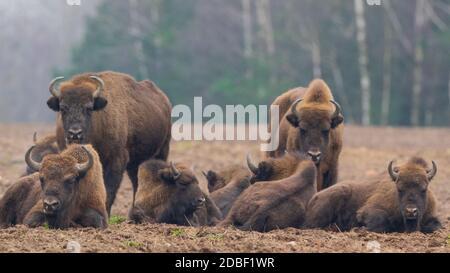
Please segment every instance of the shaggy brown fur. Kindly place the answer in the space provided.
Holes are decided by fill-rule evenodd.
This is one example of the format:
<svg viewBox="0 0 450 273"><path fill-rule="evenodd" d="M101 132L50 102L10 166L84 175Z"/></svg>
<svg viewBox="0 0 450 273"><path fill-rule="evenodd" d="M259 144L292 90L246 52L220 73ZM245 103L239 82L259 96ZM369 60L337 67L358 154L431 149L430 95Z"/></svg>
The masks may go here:
<svg viewBox="0 0 450 273"><path fill-rule="evenodd" d="M58 154L59 150L56 139L56 135L49 135L38 139L36 133L35 133L33 138L34 146L32 157L34 161L41 162L46 155L53 154ZM27 166L25 174L21 177L29 175L35 172Z"/></svg>
<svg viewBox="0 0 450 273"><path fill-rule="evenodd" d="M436 215L436 201L432 193L428 188L431 178L427 178L428 166L422 158L413 157L405 164L397 168L399 176L395 182L387 173L372 181L363 183L359 182L342 182L336 185L316 194L311 200L308 206L306 226L312 228L325 228L335 224L341 230L347 230L359 226L365 226L368 230L376 232L409 232L413 231L432 232L441 227L440 223ZM412 218L407 216L406 212L412 208L417 211L417 215Z"/></svg>
<svg viewBox="0 0 450 273"><path fill-rule="evenodd" d="M219 176L219 181L225 181L224 186L218 189L211 193L211 198L220 210L223 216L227 215L229 210L235 201L243 191L251 185L250 182L251 175L249 171L239 168L239 171L235 172L233 176L225 178Z"/></svg>
<svg viewBox="0 0 450 273"><path fill-rule="evenodd" d="M151 81L147 80L138 82L129 75L108 71L98 73L88 73L74 76L72 79L61 84L59 97L52 96L47 103L50 108L58 112L57 121L57 137L59 148L64 149L67 143L90 143L98 152L104 168L105 185L107 190L107 208L109 213L125 170L128 172L135 193L137 189L137 174L139 165L146 160L152 158L166 160L168 155L171 136L171 105L166 95ZM104 80L104 89L97 98L93 98L93 94L100 84L89 77L96 76ZM71 137L70 132L81 132L76 138Z"/></svg>
<svg viewBox="0 0 450 273"><path fill-rule="evenodd" d="M166 223L182 225L205 225L213 223L217 221L215 218L221 219L221 213L205 193L200 189L198 181L192 170L181 164L175 164L177 170L172 169L168 163L160 160L150 160L143 163L139 169L139 187L136 196L135 206L129 211L129 219L136 223L149 222ZM175 173L179 172L179 178Z"/></svg>
<svg viewBox="0 0 450 273"><path fill-rule="evenodd" d="M211 193L224 187L233 180L242 180L251 175L247 168L239 164L235 164L226 168L223 170L217 172L210 170L204 174L208 182L208 189L210 193Z"/></svg>
<svg viewBox="0 0 450 273"><path fill-rule="evenodd" d="M327 84L322 80L317 79L311 82L306 90L302 88L293 89L287 92L276 99L273 104L280 105L280 118L279 146L276 151L265 153L269 157L275 157L282 156L285 151L299 151L306 154L310 153L314 154L320 152L319 158L313 158L318 168L317 186L319 191L336 183L338 175L338 160L342 147L343 123L343 117L340 113L338 116L333 116L336 108L330 101L334 99L332 94ZM294 114L289 107L293 104L294 100L300 98L304 100L297 105L298 116Z"/></svg>
<svg viewBox="0 0 450 273"><path fill-rule="evenodd" d="M80 173L77 168L77 163L84 163L89 161L89 157L81 145L71 145L59 155L47 155L44 159L39 172L22 178L10 187L0 201L0 227L6 227L22 223L32 227L40 226L47 222L50 228L64 228L76 226L103 228L107 228L106 193L103 180L102 166L96 152L90 145L84 146L93 157L93 165L86 172ZM49 199L59 201L58 209L50 211L44 208L46 203Z"/></svg>
<svg viewBox="0 0 450 273"><path fill-rule="evenodd" d="M301 159L295 171L290 177L279 180L259 182L252 185L243 192L234 203L227 216L220 224L221 226L233 225L242 230L253 230L263 232L290 227L302 227L304 220L304 216L306 205L309 200L316 192L316 169L313 163L304 157L298 155Z"/></svg>

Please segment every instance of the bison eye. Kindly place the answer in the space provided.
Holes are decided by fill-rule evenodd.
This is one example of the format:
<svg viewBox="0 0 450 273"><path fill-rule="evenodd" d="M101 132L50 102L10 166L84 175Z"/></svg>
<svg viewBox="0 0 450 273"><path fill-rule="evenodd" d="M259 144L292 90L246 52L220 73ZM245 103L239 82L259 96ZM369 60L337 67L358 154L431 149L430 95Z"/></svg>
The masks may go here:
<svg viewBox="0 0 450 273"><path fill-rule="evenodd" d="M300 133L304 135L304 133L305 135L307 131L304 129L300 128Z"/></svg>

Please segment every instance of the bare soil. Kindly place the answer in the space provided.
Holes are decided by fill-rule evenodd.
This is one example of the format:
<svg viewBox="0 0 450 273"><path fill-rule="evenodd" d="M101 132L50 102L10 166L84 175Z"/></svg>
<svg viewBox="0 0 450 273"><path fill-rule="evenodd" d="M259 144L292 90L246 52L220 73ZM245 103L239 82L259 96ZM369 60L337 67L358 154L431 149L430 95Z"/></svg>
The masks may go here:
<svg viewBox="0 0 450 273"><path fill-rule="evenodd" d="M413 155L420 155L429 160L435 160L438 166L438 173L431 186L439 202L439 213L445 228L432 234L413 233L409 234L377 234L358 229L347 232L335 232L320 230L307 230L289 229L273 231L268 233L245 232L230 228L203 227L197 228L161 224L133 225L126 222L111 224L107 230L84 229L50 230L43 227L31 229L21 226L0 230L0 252L65 252L68 241L77 241L81 246L81 252L371 252L372 241L378 241L381 252L450 252L450 129L426 128L428 129L372 127L367 128L347 126L345 133L345 143L340 162L340 181L364 179L384 171L390 159L396 159L400 162ZM256 159L259 153L259 145L255 142L204 142L173 142L171 149L171 160L193 163L198 171L210 169L218 170L232 163L244 163L245 155L250 150ZM40 136L53 132L52 126L42 124L0 125L0 196L22 174L25 168L23 157L26 150L31 144L33 132L37 131ZM130 182L125 178L113 208L113 215L126 217L131 201L131 191ZM203 176L198 175L204 184Z"/></svg>

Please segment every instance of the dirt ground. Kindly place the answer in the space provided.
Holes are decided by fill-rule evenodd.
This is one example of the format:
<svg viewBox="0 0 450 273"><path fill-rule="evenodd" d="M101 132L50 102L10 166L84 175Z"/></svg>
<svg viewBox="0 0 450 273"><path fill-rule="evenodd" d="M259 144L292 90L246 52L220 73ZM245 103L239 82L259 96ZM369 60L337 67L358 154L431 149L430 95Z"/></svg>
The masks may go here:
<svg viewBox="0 0 450 273"><path fill-rule="evenodd" d="M170 225L132 225L125 222L111 224L107 230L84 229L50 230L45 228L29 229L23 226L0 230L0 252L65 252L68 241L75 241L81 244L81 252L372 252L374 241L380 243L380 252L450 252L450 129L428 129L386 128L366 128L347 126L345 132L345 143L340 162L340 181L362 179L374 175L385 170L389 160L394 159L401 161L412 155L420 155L429 160L434 159L438 166L438 173L431 186L439 202L439 213L445 228L433 234L427 235L419 233L407 234L378 234L356 229L349 232L332 232L320 230L304 230L290 229L273 231L268 233L245 232L230 228L207 227L203 228L181 227ZM197 171L212 169L216 170L233 163L243 163L247 152L252 151L256 159L260 146L255 142L173 142L170 159L195 164ZM53 132L50 125L26 124L24 125L0 125L0 197L25 169L23 155L32 142L32 135L35 130L40 135ZM125 178L113 208L113 215L126 217L131 200L131 189L129 181Z"/></svg>

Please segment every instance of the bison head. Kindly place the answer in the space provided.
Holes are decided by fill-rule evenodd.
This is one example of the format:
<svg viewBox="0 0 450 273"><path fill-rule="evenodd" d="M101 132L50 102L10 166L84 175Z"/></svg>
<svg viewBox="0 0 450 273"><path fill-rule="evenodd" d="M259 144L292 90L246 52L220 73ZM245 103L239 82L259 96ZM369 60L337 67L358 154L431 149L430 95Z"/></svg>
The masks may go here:
<svg viewBox="0 0 450 273"><path fill-rule="evenodd" d="M313 105L305 107L301 107L297 112L297 106L303 99L299 99L291 106L291 113L287 114L286 118L290 125L296 130L294 144L299 152L307 154L316 165L320 163L320 160L324 157L328 147L330 132L343 122L344 119L339 104L334 101L330 101L335 107L335 111L330 114L328 109L324 109L318 105Z"/></svg>
<svg viewBox="0 0 450 273"><path fill-rule="evenodd" d="M88 143L87 136L89 136L91 125L91 119L93 112L101 110L105 108L107 104L107 100L100 96L104 88L104 83L102 79L96 76L90 76L89 79L96 83L97 87L92 88L92 83L75 85L71 86L62 92L56 87L56 83L65 78L61 77L55 78L50 84L49 90L52 96L47 102L48 107L53 110L60 113L64 130L64 134L67 144L76 143L81 144Z"/></svg>
<svg viewBox="0 0 450 273"><path fill-rule="evenodd" d="M195 211L204 205L206 201L205 196L201 189L200 189L198 181L193 171L183 166L176 167L171 161L170 167L159 170L159 176L170 188L170 195L165 206L165 210L160 217L160 222L175 224L184 224L192 218Z"/></svg>
<svg viewBox="0 0 450 273"><path fill-rule="evenodd" d="M73 202L78 191L80 181L91 168L94 161L93 156L83 145L82 148L87 154L88 160L83 163L78 163L77 159L73 157L65 155L47 155L42 162L35 161L32 156L33 146L27 152L25 156L25 160L29 168L39 173L42 192L43 211L49 220L49 225L58 228L67 223L63 223L67 210Z"/></svg>
<svg viewBox="0 0 450 273"><path fill-rule="evenodd" d="M426 211L428 186L430 182L437 173L437 168L435 162L432 160L432 169L427 169L426 161L416 158L415 160L420 164L407 164L401 167L393 167L393 161L390 162L388 166L388 171L391 178L395 183L398 195L399 206L405 227L406 232L411 232L419 230L422 218Z"/></svg>

